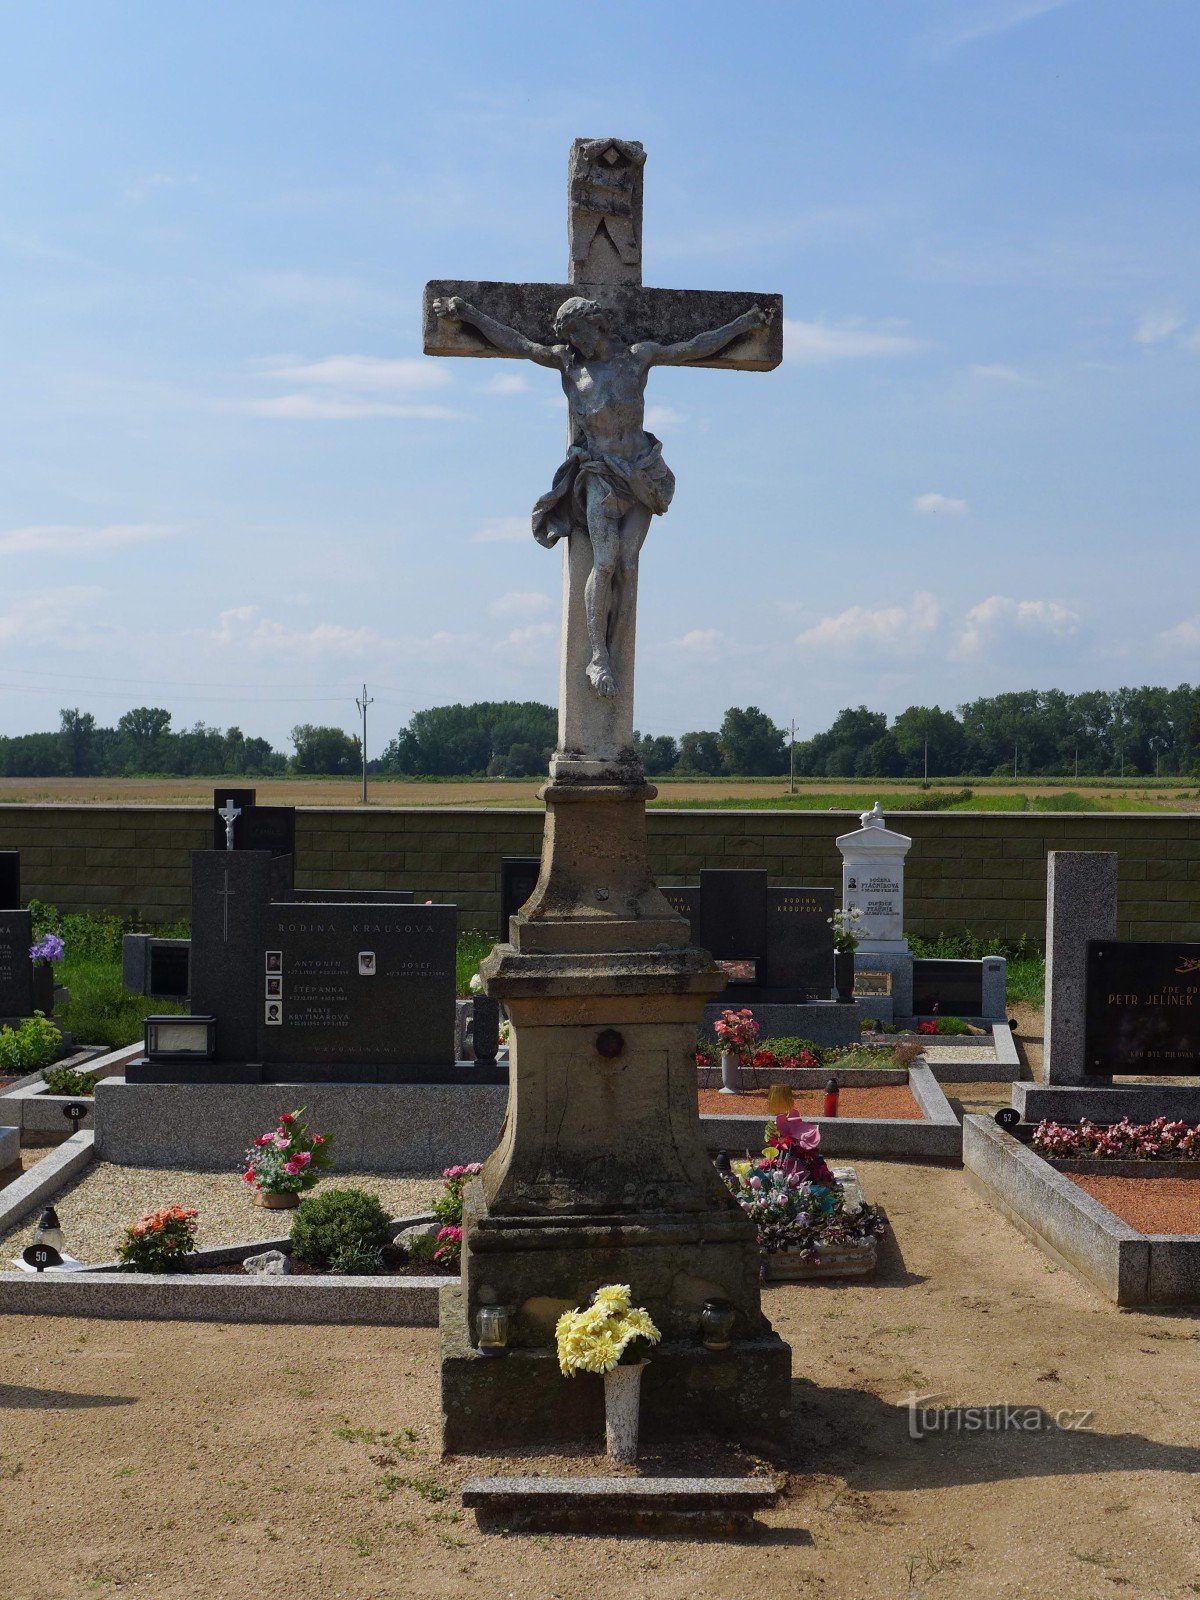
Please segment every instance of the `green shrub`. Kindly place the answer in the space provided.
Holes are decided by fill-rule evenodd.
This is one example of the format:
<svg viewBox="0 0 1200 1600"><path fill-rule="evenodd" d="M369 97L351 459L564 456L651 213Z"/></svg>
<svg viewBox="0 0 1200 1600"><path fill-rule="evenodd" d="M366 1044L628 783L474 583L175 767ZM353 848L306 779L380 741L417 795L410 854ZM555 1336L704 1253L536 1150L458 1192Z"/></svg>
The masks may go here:
<svg viewBox="0 0 1200 1600"><path fill-rule="evenodd" d="M936 1019L938 1035L962 1036L971 1034L970 1025L962 1018L951 1016L944 1016Z"/></svg>
<svg viewBox="0 0 1200 1600"><path fill-rule="evenodd" d="M431 1263L438 1245L437 1237L434 1233L416 1235L406 1249L409 1263L413 1265L423 1265Z"/></svg>
<svg viewBox="0 0 1200 1600"><path fill-rule="evenodd" d="M293 1254L297 1261L314 1267L328 1267L339 1251L371 1249L380 1250L390 1239L389 1217L377 1198L361 1190L333 1188L301 1201L292 1225L290 1236Z"/></svg>
<svg viewBox="0 0 1200 1600"><path fill-rule="evenodd" d="M384 1260L380 1247L359 1243L339 1246L330 1257L329 1268L332 1273L347 1275L376 1275L384 1271Z"/></svg>
<svg viewBox="0 0 1200 1600"><path fill-rule="evenodd" d="M814 1056L818 1064L824 1063L826 1050L809 1039L798 1036L779 1036L761 1040L758 1047L771 1050L777 1057L798 1055L806 1051Z"/></svg>
<svg viewBox="0 0 1200 1600"><path fill-rule="evenodd" d="M62 1038L58 1028L39 1011L34 1016L23 1020L17 1026L0 1029L0 1076L20 1076L46 1067L58 1057L62 1048Z"/></svg>
<svg viewBox="0 0 1200 1600"><path fill-rule="evenodd" d="M84 1071L78 1071L66 1066L44 1068L41 1076L51 1094L85 1097L93 1096L96 1083L99 1081L100 1074Z"/></svg>
<svg viewBox="0 0 1200 1600"><path fill-rule="evenodd" d="M471 994L470 981L476 972L481 961L486 957L497 942L490 934L477 930L464 930L459 933L456 951L456 992L461 999Z"/></svg>

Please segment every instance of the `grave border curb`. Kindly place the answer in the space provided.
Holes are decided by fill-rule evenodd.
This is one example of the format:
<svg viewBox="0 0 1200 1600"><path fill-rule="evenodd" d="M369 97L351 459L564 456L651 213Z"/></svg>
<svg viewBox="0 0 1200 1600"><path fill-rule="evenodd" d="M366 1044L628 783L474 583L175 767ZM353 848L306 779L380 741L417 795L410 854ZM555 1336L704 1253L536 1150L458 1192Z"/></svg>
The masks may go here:
<svg viewBox="0 0 1200 1600"><path fill-rule="evenodd" d="M961 1161L962 1131L958 1118L929 1066L917 1061L908 1068L910 1090L923 1117L919 1120L841 1117L812 1119L821 1130L823 1156L842 1158ZM701 1132L709 1151L747 1149L747 1133L770 1119L764 1117L701 1115ZM756 1147L759 1141L751 1136L749 1146Z"/></svg>
<svg viewBox="0 0 1200 1600"><path fill-rule="evenodd" d="M0 1234L7 1233L43 1202L49 1201L95 1159L94 1136L91 1130L82 1130L70 1136L16 1179L0 1190Z"/></svg>
<svg viewBox="0 0 1200 1600"><path fill-rule="evenodd" d="M1120 1307L1179 1306L1200 1305L1200 1234L1141 1234L1035 1152L983 1114L969 1114L963 1123L963 1158L967 1180L982 1197L1036 1246Z"/></svg>

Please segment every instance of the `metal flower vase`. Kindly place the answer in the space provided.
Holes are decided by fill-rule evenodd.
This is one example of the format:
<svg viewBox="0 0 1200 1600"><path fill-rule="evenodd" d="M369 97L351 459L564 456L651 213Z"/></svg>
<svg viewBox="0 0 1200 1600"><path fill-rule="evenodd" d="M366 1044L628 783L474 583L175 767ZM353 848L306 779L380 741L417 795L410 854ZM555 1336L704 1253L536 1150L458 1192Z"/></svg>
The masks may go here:
<svg viewBox="0 0 1200 1600"><path fill-rule="evenodd" d="M637 1460L640 1416L640 1392L643 1371L648 1362L641 1362L614 1366L604 1376L607 1455L620 1464L632 1464Z"/></svg>

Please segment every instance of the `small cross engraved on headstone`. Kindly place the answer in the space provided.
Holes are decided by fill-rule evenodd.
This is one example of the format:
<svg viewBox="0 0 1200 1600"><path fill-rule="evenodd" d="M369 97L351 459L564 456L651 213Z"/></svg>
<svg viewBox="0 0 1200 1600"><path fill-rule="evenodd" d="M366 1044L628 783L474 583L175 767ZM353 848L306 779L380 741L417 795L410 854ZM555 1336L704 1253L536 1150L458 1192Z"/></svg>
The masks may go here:
<svg viewBox="0 0 1200 1600"><path fill-rule="evenodd" d="M225 867L223 878L223 888L217 892L223 903L223 942L228 943L229 935L229 899L238 892L230 888L228 867ZM228 848L232 848L232 843Z"/></svg>
<svg viewBox="0 0 1200 1600"><path fill-rule="evenodd" d="M241 809L234 804L232 799L227 799L224 807L216 813L225 821L226 833L226 849L230 851L234 850L234 823L241 815Z"/></svg>

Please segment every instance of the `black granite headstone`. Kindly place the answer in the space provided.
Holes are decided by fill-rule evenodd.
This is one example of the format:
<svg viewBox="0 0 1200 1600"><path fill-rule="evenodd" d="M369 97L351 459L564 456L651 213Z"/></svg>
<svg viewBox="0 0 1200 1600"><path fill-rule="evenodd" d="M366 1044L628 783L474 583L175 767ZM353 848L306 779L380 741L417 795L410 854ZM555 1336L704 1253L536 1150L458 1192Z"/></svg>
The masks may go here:
<svg viewBox="0 0 1200 1600"><path fill-rule="evenodd" d="M189 995L190 939L165 939L143 934L125 934L122 945L122 986L131 991L152 997L168 999L184 999Z"/></svg>
<svg viewBox="0 0 1200 1600"><path fill-rule="evenodd" d="M727 977L726 1003L796 1003L812 999L827 1000L833 984L833 940L830 922L836 901L834 889L770 888L767 873L760 869L702 869L699 886L665 886L662 891L672 908L690 920L692 942L710 951Z"/></svg>
<svg viewBox="0 0 1200 1600"><path fill-rule="evenodd" d="M0 851L0 910L15 910L21 907L20 851Z"/></svg>
<svg viewBox="0 0 1200 1600"><path fill-rule="evenodd" d="M509 918L519 911L532 894L540 873L540 857L502 857L501 862L501 891L500 942L508 942L510 937Z"/></svg>
<svg viewBox="0 0 1200 1600"><path fill-rule="evenodd" d="M221 850L192 853L192 905L191 992L192 1012L217 1016L216 1060L226 1063L258 1063L258 1031L262 1010L265 919L270 901L274 863L268 851ZM259 1081L262 1071L246 1071L245 1081ZM202 1078L205 1073L189 1066L183 1070Z"/></svg>
<svg viewBox="0 0 1200 1600"><path fill-rule="evenodd" d="M1144 943L1121 941L1089 941L1087 954L1085 1032L1085 1074L1103 1077L1124 1073L1146 1077L1200 1074L1200 943Z"/></svg>
<svg viewBox="0 0 1200 1600"><path fill-rule="evenodd" d="M233 823L234 850L268 850L274 857L295 856L295 808L288 806L259 806L256 802L256 789L231 787L215 789L214 794L213 819L213 849L226 850L226 825L219 813L230 799L242 813Z"/></svg>
<svg viewBox="0 0 1200 1600"><path fill-rule="evenodd" d="M978 1016L982 1014L982 965L977 961L941 960L934 958L918 958L913 961L913 1015L918 1016Z"/></svg>
<svg viewBox="0 0 1200 1600"><path fill-rule="evenodd" d="M260 966L259 1053L268 1081L284 1066L287 1081L339 1078L351 1080L403 1081L405 1065L453 1066L457 912L455 906L296 901L268 908Z"/></svg>
<svg viewBox="0 0 1200 1600"><path fill-rule="evenodd" d="M32 916L28 910L0 910L0 1018L15 1018L31 1016L34 1008L34 985L33 968L29 953L32 942Z"/></svg>

